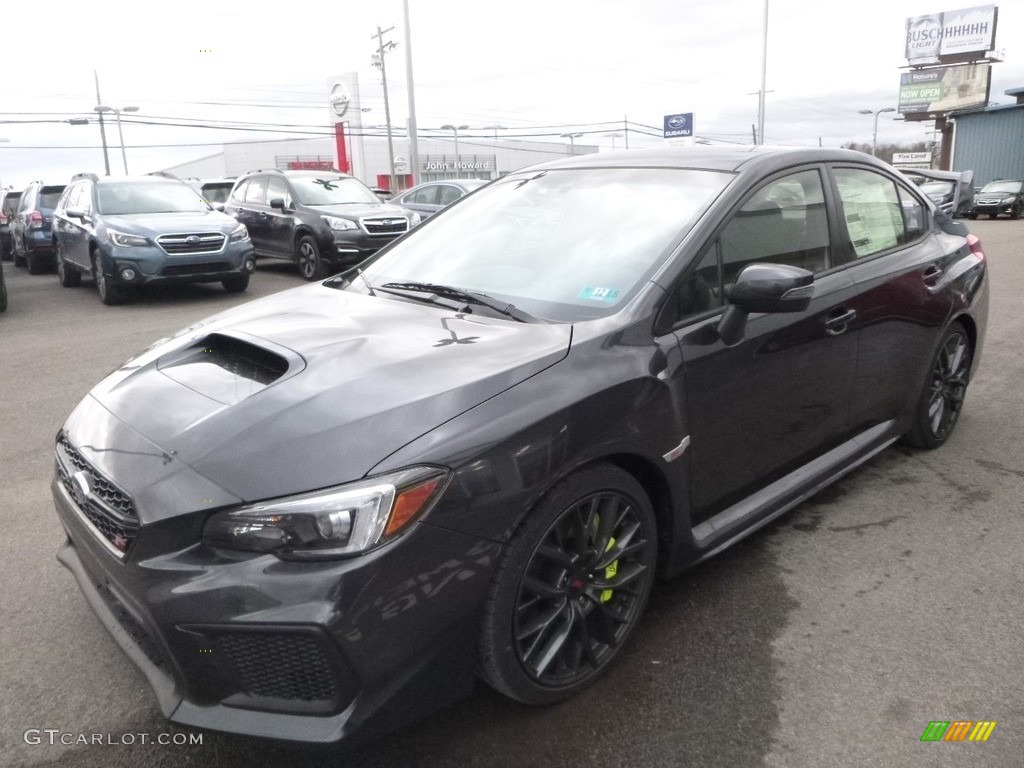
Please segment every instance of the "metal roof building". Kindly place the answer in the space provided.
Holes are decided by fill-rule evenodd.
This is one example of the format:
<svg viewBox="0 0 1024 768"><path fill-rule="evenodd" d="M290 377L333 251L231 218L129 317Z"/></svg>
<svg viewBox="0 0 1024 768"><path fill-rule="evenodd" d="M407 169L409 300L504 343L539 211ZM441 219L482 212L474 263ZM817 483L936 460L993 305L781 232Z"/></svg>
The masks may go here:
<svg viewBox="0 0 1024 768"><path fill-rule="evenodd" d="M978 110L951 113L948 117L955 121L955 128L952 171L974 170L974 186L982 186L994 179L1024 179L1024 87L1004 91L1007 95L1015 98L1015 103L993 106Z"/></svg>

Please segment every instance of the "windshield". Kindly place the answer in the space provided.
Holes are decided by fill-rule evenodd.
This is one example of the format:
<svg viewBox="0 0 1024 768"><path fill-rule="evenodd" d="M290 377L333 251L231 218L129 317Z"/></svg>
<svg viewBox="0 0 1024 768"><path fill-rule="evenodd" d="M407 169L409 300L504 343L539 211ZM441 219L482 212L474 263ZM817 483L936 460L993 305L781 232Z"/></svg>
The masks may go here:
<svg viewBox="0 0 1024 768"><path fill-rule="evenodd" d="M637 292L733 177L721 172L657 168L600 168L571 170L529 171L504 177L466 199L444 216L434 219L364 267L365 275L373 285L409 281L439 284L482 293L508 301L528 313L548 320L570 322L610 315Z"/></svg>
<svg viewBox="0 0 1024 768"><path fill-rule="evenodd" d="M109 215L144 214L172 212L204 212L210 210L205 201L191 188L184 184L171 181L118 182L97 185L97 208L99 213Z"/></svg>
<svg viewBox="0 0 1024 768"><path fill-rule="evenodd" d="M930 197L941 197L950 194L954 191L954 183L951 181L926 181L920 185L920 190Z"/></svg>
<svg viewBox="0 0 1024 768"><path fill-rule="evenodd" d="M1013 194L1021 192L1022 182L1018 181L994 181L989 183L982 189L982 193L998 193Z"/></svg>
<svg viewBox="0 0 1024 768"><path fill-rule="evenodd" d="M290 179L300 203L313 206L347 204L380 204L381 200L371 190L358 180L350 177L325 175L323 176L292 176Z"/></svg>

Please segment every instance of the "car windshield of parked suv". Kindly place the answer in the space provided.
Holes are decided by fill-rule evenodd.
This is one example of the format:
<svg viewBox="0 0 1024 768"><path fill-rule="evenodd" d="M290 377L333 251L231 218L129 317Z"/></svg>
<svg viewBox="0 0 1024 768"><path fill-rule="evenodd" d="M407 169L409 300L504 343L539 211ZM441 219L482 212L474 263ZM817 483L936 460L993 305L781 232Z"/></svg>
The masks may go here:
<svg viewBox="0 0 1024 768"><path fill-rule="evenodd" d="M290 178L299 202L304 205L317 206L348 204L380 204L381 200L371 190L358 180L350 177L326 175L322 176L294 176Z"/></svg>
<svg viewBox="0 0 1024 768"><path fill-rule="evenodd" d="M950 181L927 181L921 184L919 188L923 193L934 199L944 197L953 193L954 189L954 182Z"/></svg>
<svg viewBox="0 0 1024 768"><path fill-rule="evenodd" d="M173 212L202 212L209 211L211 207L192 189L183 183L154 181L108 182L97 186L97 202L98 212L105 215L149 214Z"/></svg>
<svg viewBox="0 0 1024 768"><path fill-rule="evenodd" d="M403 240L364 268L364 275L372 286L414 282L439 284L482 293L509 303L536 317L557 322L573 322L612 314L631 298L675 248L733 176L724 172L661 168L598 168L525 172L501 178Z"/></svg>
<svg viewBox="0 0 1024 768"><path fill-rule="evenodd" d="M1021 192L1022 185L1022 181L1017 180L1015 181L997 181L989 182L982 190L982 194L1002 193L1003 194L1013 194Z"/></svg>

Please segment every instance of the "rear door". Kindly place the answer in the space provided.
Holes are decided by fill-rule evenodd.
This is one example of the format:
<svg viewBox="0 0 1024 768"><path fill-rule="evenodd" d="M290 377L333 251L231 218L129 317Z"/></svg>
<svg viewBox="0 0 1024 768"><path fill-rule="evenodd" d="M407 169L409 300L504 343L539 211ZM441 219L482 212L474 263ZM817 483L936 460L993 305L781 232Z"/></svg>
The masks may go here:
<svg viewBox="0 0 1024 768"><path fill-rule="evenodd" d="M857 286L859 307L857 368L851 403L851 423L858 430L901 416L918 397L930 362L953 306L953 287L948 279L951 269L961 257L956 252L963 240L937 232L932 224L930 209L909 185L875 168L836 165L831 168L839 213L840 257L849 264L848 269Z"/></svg>

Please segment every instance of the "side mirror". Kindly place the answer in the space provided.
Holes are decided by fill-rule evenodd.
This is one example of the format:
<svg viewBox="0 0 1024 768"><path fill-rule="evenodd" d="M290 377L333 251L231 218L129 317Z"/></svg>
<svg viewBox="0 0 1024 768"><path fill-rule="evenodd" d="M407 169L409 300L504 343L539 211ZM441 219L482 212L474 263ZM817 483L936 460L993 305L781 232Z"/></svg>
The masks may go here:
<svg viewBox="0 0 1024 768"><path fill-rule="evenodd" d="M729 347L743 340L748 314L753 312L774 313L801 312L808 308L814 292L814 274L806 270L787 265L765 263L749 265L742 270L732 288L729 297L729 304L718 326L719 337Z"/></svg>
<svg viewBox="0 0 1024 768"><path fill-rule="evenodd" d="M270 199L270 203L271 208L276 209L283 211L285 210L285 202L283 198L278 197Z"/></svg>
<svg viewBox="0 0 1024 768"><path fill-rule="evenodd" d="M76 218L80 220L85 220L85 213L84 209L76 208L68 208L65 212L69 218Z"/></svg>

